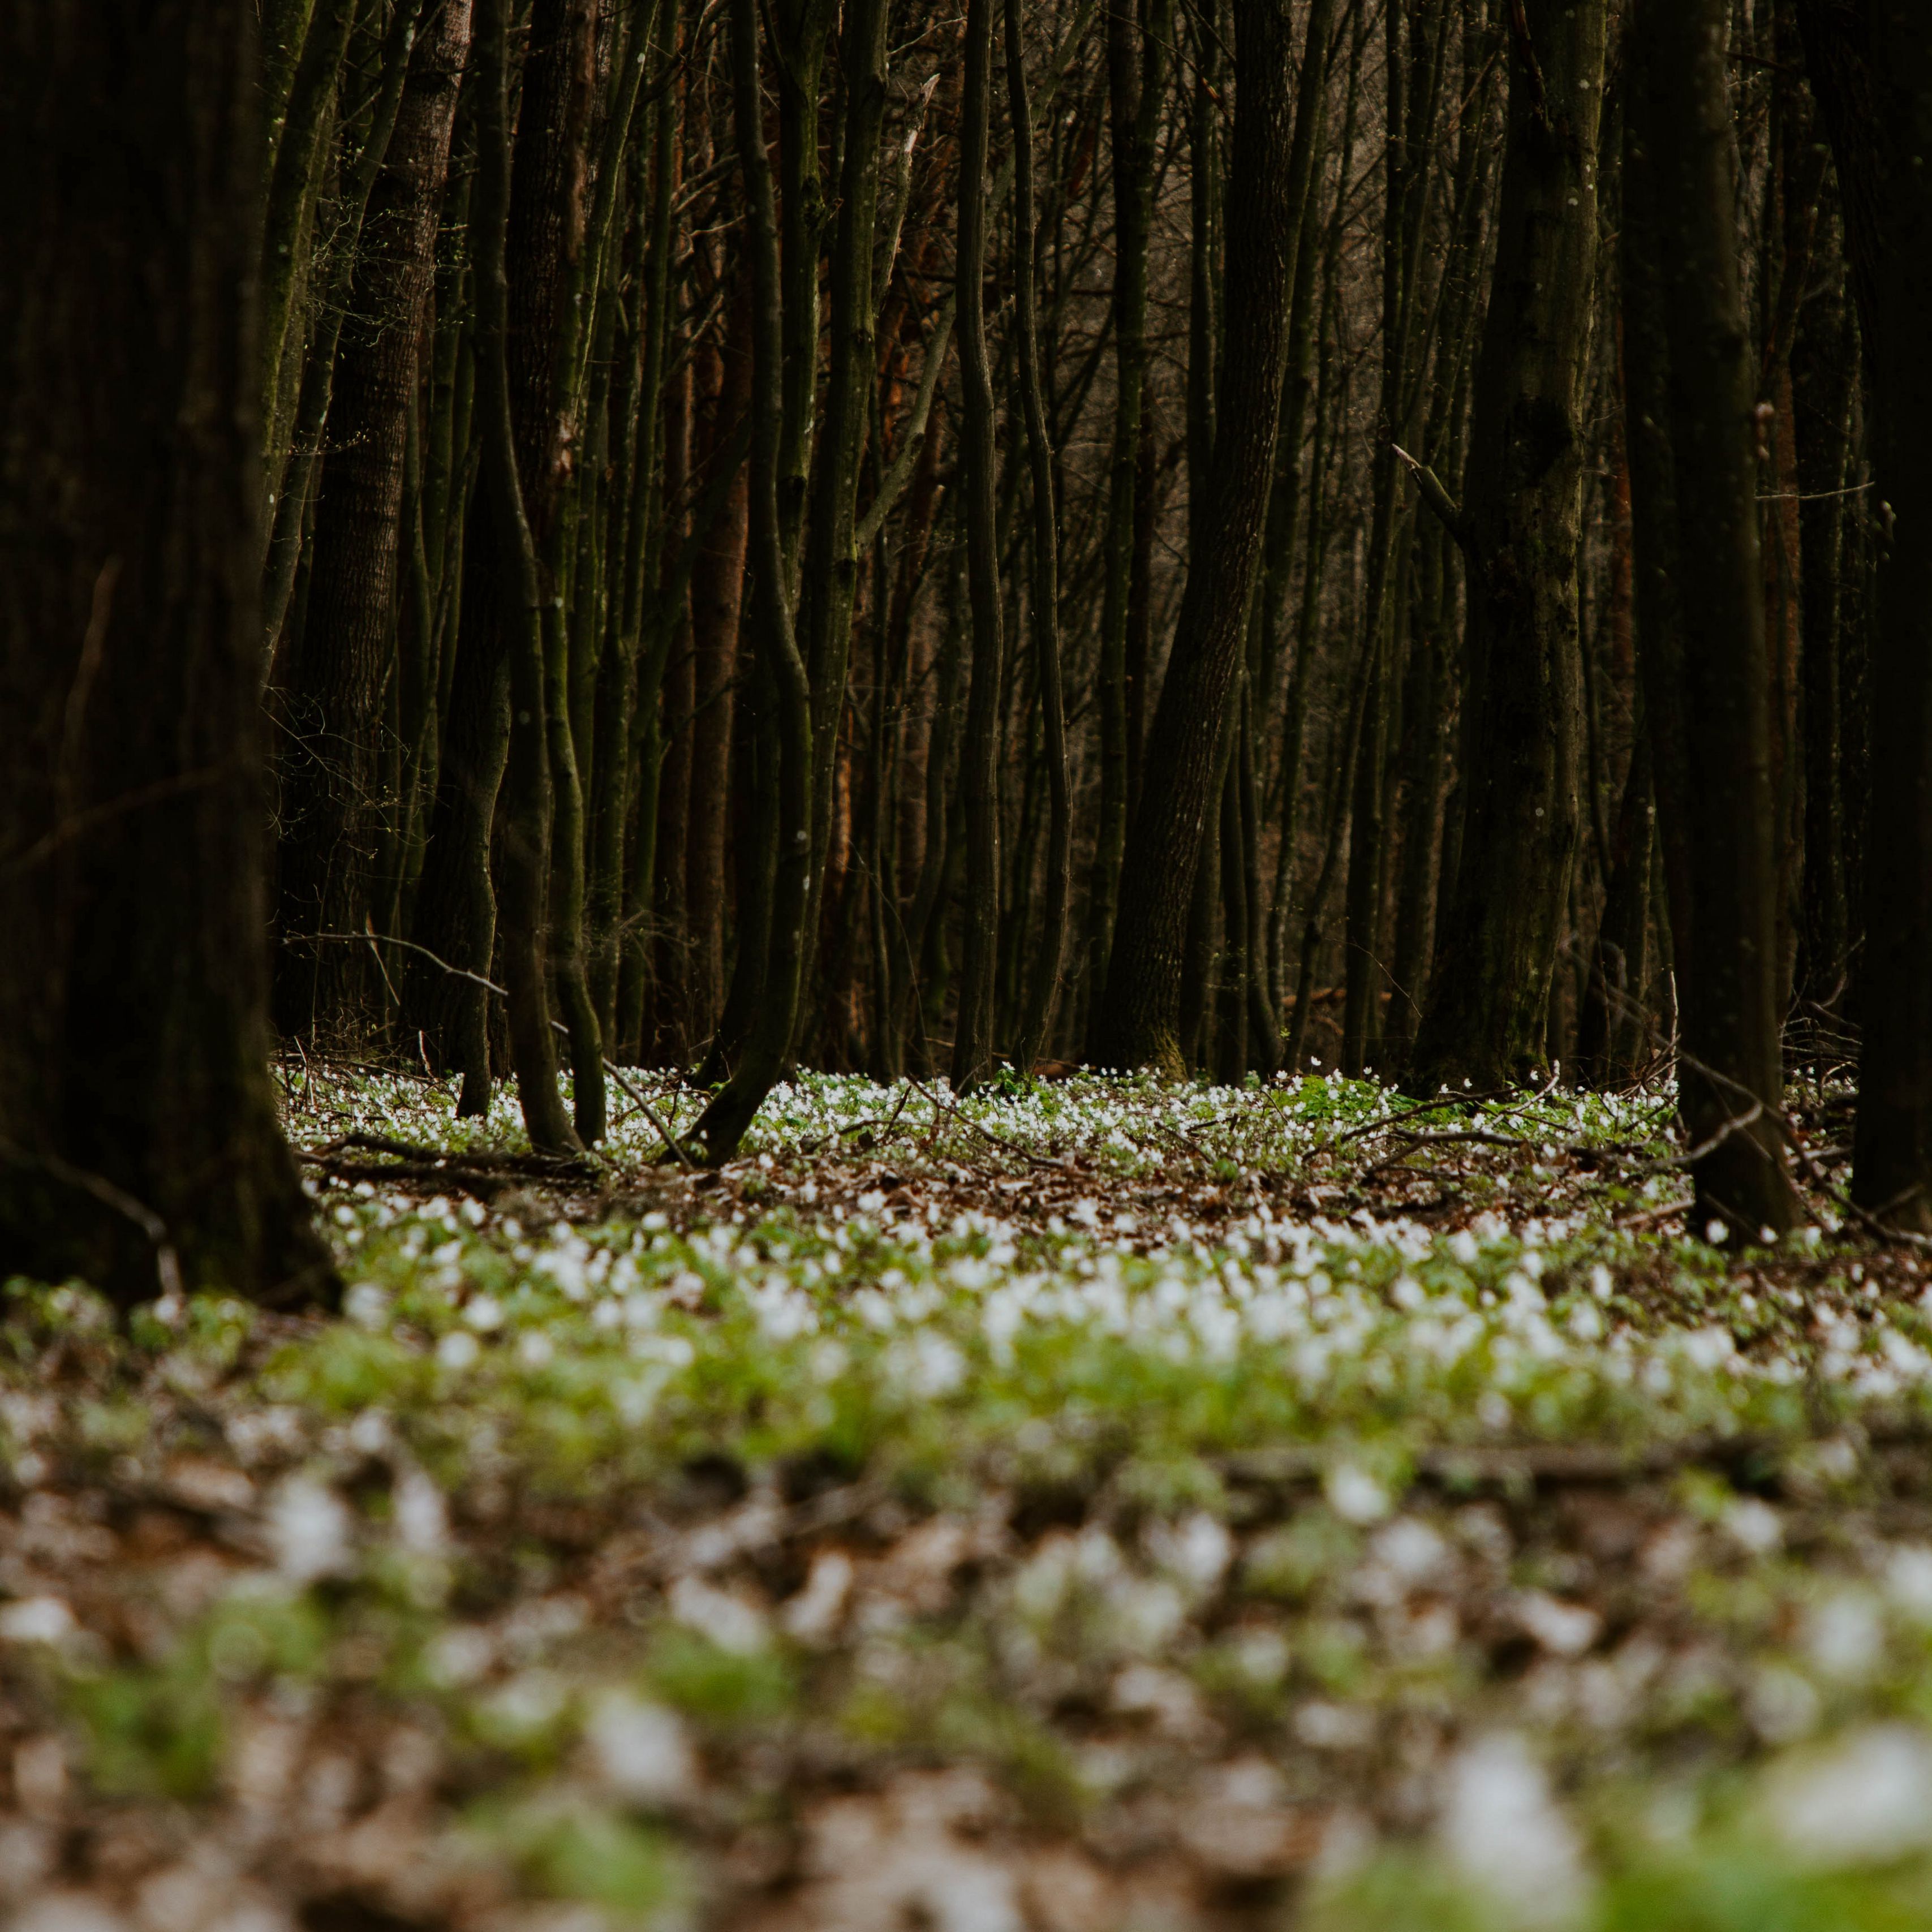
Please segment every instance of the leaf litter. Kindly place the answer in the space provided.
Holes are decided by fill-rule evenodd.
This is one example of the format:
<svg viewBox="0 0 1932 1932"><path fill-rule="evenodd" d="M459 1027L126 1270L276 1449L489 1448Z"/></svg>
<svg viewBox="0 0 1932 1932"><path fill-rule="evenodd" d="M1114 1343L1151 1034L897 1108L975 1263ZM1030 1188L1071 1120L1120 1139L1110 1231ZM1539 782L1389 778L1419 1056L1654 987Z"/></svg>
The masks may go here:
<svg viewBox="0 0 1932 1932"><path fill-rule="evenodd" d="M712 1174L671 1162L640 1108L584 1163L536 1162L506 1097L479 1124L432 1083L311 1070L289 1082L288 1113L350 1287L338 1319L276 1317L217 1296L151 1304L122 1330L83 1286L14 1283L0 1394L0 1881L14 1932L748 1929L752 1932L1695 1925L1878 1928L1923 1922L1932 1891L1932 1318L1918 1258L1848 1234L1825 1198L1801 1237L1745 1251L1674 1231L1686 1204L1668 1092L1466 1097L1424 1111L1371 1083L1318 1078L1238 1091L1078 1078L955 1098L944 1088L808 1076L771 1096L739 1160ZM1798 1112L1820 1136L1842 1096L1812 1087ZM694 1102L670 1088L651 1109L675 1130Z"/></svg>

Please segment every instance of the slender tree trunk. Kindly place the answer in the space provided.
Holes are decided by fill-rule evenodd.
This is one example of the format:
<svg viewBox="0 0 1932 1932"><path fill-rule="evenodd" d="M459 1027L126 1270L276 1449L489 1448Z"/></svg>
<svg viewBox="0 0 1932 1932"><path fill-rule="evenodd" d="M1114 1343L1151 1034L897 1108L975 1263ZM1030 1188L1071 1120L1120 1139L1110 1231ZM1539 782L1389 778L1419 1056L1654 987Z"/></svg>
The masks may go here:
<svg viewBox="0 0 1932 1932"><path fill-rule="evenodd" d="M692 627L697 707L692 722L692 786L686 900L691 945L687 998L694 1045L710 1037L718 1027L724 992L727 832L730 819L730 775L748 538L748 482L741 472L732 482L719 518L705 536L692 582ZM723 461L728 439L751 398L750 314L744 302L733 300L731 328L723 350L720 388L712 428L711 461Z"/></svg>
<svg viewBox="0 0 1932 1932"><path fill-rule="evenodd" d="M395 836L398 804L380 778L384 704L394 676L405 460L417 388L418 346L434 268L456 100L470 36L470 0L448 0L414 50L383 169L369 201L336 357L310 552L312 579L304 623L274 699L280 716L277 931L282 943L274 965L275 1018L280 1030L340 1042L368 1031L380 1018L381 983L367 947L332 942L300 944L317 934L360 934L370 922L381 896L382 865Z"/></svg>
<svg viewBox="0 0 1932 1932"><path fill-rule="evenodd" d="M876 359L874 324L878 307L873 280L880 171L880 136L886 101L886 0L854 0L844 20L841 52L845 108L838 207L830 273L830 358L823 421L816 448L800 599L800 642L812 683L814 748L812 906L806 922L808 984L819 937L838 743L846 706L851 638L860 572L856 508Z"/></svg>
<svg viewBox="0 0 1932 1932"><path fill-rule="evenodd" d="M783 336L777 226L760 106L758 0L731 0L730 16L736 149L748 212L752 320L749 559L755 586L752 612L770 718L759 782L775 799L778 854L771 901L769 950L758 1012L730 1078L693 1128L714 1165L730 1158L782 1070L794 1032L803 953L803 926L810 892L812 748L810 680L796 641L785 573L778 491L783 405Z"/></svg>
<svg viewBox="0 0 1932 1932"><path fill-rule="evenodd" d="M991 109L992 0L968 0L958 206L957 327L962 397L961 459L972 642L967 724L961 760L968 843L963 956L952 1072L955 1091L966 1092L991 1074L995 1052L994 980L998 946L1000 835L998 769L1004 638L994 499L994 406L986 335L983 295L986 241L988 153Z"/></svg>
<svg viewBox="0 0 1932 1932"><path fill-rule="evenodd" d="M1025 436L1030 492L1029 617L1040 700L1048 812L1042 928L1027 976L1024 1007L1015 1057L1022 1072L1029 1071L1043 1052L1052 1032L1064 966L1071 884L1072 803L1060 642L1058 499L1055 492L1055 456L1040 370L1034 142L1019 0L1004 0L1010 122L1014 139L1014 248L1016 281L1015 356Z"/></svg>
<svg viewBox="0 0 1932 1932"><path fill-rule="evenodd" d="M1650 734L1641 719L1610 844L1610 863L1603 911L1579 1022L1576 1058L1579 1079L1592 1086L1610 1089L1634 1078L1646 1043L1643 1038L1647 970L1646 941L1654 841Z"/></svg>
<svg viewBox="0 0 1932 1932"><path fill-rule="evenodd" d="M9 190L0 203L0 332L10 378L0 389L0 542L8 587L0 604L0 1275L89 1280L124 1307L165 1291L222 1290L276 1304L329 1299L338 1286L277 1120L268 1072L259 666L260 368L256 311L260 167L254 8L241 0L30 0L0 16L0 151Z"/></svg>
<svg viewBox="0 0 1932 1932"><path fill-rule="evenodd" d="M312 251L314 218L337 109L338 92L358 9L357 0L316 0L291 80L285 116L276 131L262 231L263 243L260 346L262 364L262 416L270 483L279 476L286 443L292 371L298 368L302 334L299 297Z"/></svg>
<svg viewBox="0 0 1932 1932"><path fill-rule="evenodd" d="M1284 371L1296 198L1292 187L1289 22L1280 0L1235 0L1236 100L1227 197L1226 377L1210 477L1207 550L1191 560L1172 652L1150 739L1146 778L1124 866L1121 904L1096 1030L1098 1064L1118 1066L1154 1066L1175 1076L1184 1070L1177 1034L1184 930L1205 814L1212 805L1223 716L1241 657L1273 472Z"/></svg>
<svg viewBox="0 0 1932 1932"><path fill-rule="evenodd" d="M1509 122L1498 211L1498 253L1474 394L1468 503L1460 532L1472 559L1464 695L1466 734L1462 840L1453 894L1444 910L1435 974L1409 1078L1420 1091L1469 1080L1481 1088L1528 1076L1542 1067L1550 988L1581 832L1578 772L1581 731L1576 566L1581 511L1581 395L1596 288L1598 137L1605 62L1605 0L1524 0L1511 35Z"/></svg>
<svg viewBox="0 0 1932 1932"><path fill-rule="evenodd" d="M504 788L500 937L508 1002L511 1046L524 1118L532 1146L545 1151L573 1150L579 1142L561 1101L546 984L544 936L553 804L546 735L542 592L536 539L526 515L520 478L506 344L510 310L505 262L511 197L508 127L507 0L478 0L476 34L480 88L476 242L478 416L483 443L483 485L494 546L497 611L503 630L510 716Z"/></svg>
<svg viewBox="0 0 1932 1932"><path fill-rule="evenodd" d="M1173 14L1170 0L1105 0L1115 255L1113 298L1116 386L1106 513L1099 688L1100 799L1089 910L1089 978L1096 994L1093 1011L1096 1026L1120 894L1130 812L1130 719L1135 707L1129 684L1142 416L1148 370L1148 260L1158 125Z"/></svg>
<svg viewBox="0 0 1932 1932"><path fill-rule="evenodd" d="M1858 373L1858 350L1844 293L1842 266L1835 262L1823 287L1798 313L1792 358L1792 391L1802 563L1802 706L1804 742L1804 859L1801 925L1799 988L1803 998L1831 1011L1841 1010L1848 988L1850 956L1842 762L1841 590L1852 396Z"/></svg>
<svg viewBox="0 0 1932 1932"><path fill-rule="evenodd" d="M1637 571L1638 635L1654 754L1682 1028L1678 1104L1696 1159L1695 1226L1716 1220L1748 1239L1792 1226L1798 1210L1773 1118L1781 1090L1775 951L1777 918L1766 657L1752 415L1754 385L1734 254L1734 137L1726 92L1723 0L1641 0L1630 27L1631 82L1625 134L1622 263L1627 404Z"/></svg>

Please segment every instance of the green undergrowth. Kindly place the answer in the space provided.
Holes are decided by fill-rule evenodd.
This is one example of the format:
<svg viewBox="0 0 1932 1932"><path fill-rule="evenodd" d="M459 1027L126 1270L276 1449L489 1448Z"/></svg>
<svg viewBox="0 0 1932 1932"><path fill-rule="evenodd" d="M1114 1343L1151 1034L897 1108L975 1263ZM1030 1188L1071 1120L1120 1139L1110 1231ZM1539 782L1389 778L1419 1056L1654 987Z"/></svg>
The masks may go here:
<svg viewBox="0 0 1932 1932"><path fill-rule="evenodd" d="M1069 1845L1126 1899L1152 1857L1186 1870L1199 1923L1320 1926L1883 1927L1923 1922L1932 1890L1932 1324L1912 1259L1840 1247L1831 1225L1744 1253L1666 1226L1682 1197L1666 1094L1462 1100L1426 1112L1369 1083L1317 1079L1238 1091L1120 1082L1012 1083L976 1097L818 1077L778 1090L722 1178L687 1174L638 1112L620 1123L578 1193L469 1198L317 1173L348 1288L338 1318L290 1322L220 1297L149 1305L122 1330L83 1287L13 1286L0 1404L12 1538L0 1575L0 1670L16 1765L59 1755L68 1804L197 1820L213 1838L267 1815L256 1887L340 1888L329 1834L393 1812L417 1849L392 1880L354 1882L411 1924L563 1900L608 1925L738 1924L770 1898L811 1900L814 1820L948 1767L984 1778L995 1808L974 1846ZM290 1092L291 1126L314 1149L359 1132L452 1151L518 1146L512 1114L461 1124L430 1082L334 1076ZM341 1761L340 1816L317 1826L302 1778ZM310 1771L262 1784L271 1739Z"/></svg>

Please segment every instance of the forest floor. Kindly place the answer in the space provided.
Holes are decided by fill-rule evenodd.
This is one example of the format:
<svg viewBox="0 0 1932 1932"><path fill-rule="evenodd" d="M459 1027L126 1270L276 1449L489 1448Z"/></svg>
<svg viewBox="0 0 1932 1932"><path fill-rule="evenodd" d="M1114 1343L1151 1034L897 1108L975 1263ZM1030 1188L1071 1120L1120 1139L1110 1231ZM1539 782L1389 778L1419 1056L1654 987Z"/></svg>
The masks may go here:
<svg viewBox="0 0 1932 1932"><path fill-rule="evenodd" d="M13 1286L0 1377L0 1910L12 1932L1443 1932L1495 1927L1872 1932L1932 1918L1932 1265L1838 1228L1836 1209L1773 1251L1690 1236L1668 1091L1466 1099L1424 1112L1376 1084L1316 1078L1242 1091L1076 1079L951 1100L944 1090L812 1076L771 1097L740 1159L715 1174L669 1162L645 1109L688 1125L698 1097L639 1075L596 1162L560 1170L524 1159L512 1095L476 1124L426 1079L292 1069L286 1106L350 1286L338 1319L271 1316L218 1298L149 1306L122 1329L84 1288ZM1801 1082L1796 1104L1817 1174L1839 1172L1849 1096Z"/></svg>

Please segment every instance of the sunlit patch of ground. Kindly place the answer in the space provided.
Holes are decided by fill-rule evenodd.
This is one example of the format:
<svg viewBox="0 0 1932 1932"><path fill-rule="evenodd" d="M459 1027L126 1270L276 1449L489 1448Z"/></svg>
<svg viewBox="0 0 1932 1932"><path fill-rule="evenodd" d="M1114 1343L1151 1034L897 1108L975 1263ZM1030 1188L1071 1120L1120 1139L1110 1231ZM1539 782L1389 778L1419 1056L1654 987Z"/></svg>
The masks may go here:
<svg viewBox="0 0 1932 1932"><path fill-rule="evenodd" d="M739 1162L712 1176L664 1159L659 1130L688 1126L696 1098L639 1077L597 1162L565 1175L519 1170L513 1097L485 1123L455 1123L448 1091L422 1080L292 1076L288 1102L350 1286L341 1319L292 1322L216 1298L144 1310L122 1335L82 1289L15 1287L0 1404L7 1476L0 1577L0 1760L12 1767L0 1885L26 1931L728 1926L760 1932L1081 1932L1081 1928L1710 1926L1870 1928L1925 1923L1932 1894L1932 1327L1916 1256L1840 1244L1827 1199L1815 1232L1748 1254L1684 1237L1667 1094L1466 1102L1426 1112L1370 1084L1320 1080L1241 1092L1077 1079L982 1095L814 1078L774 1094ZM1839 1096L1806 1095L1816 1144Z"/></svg>

